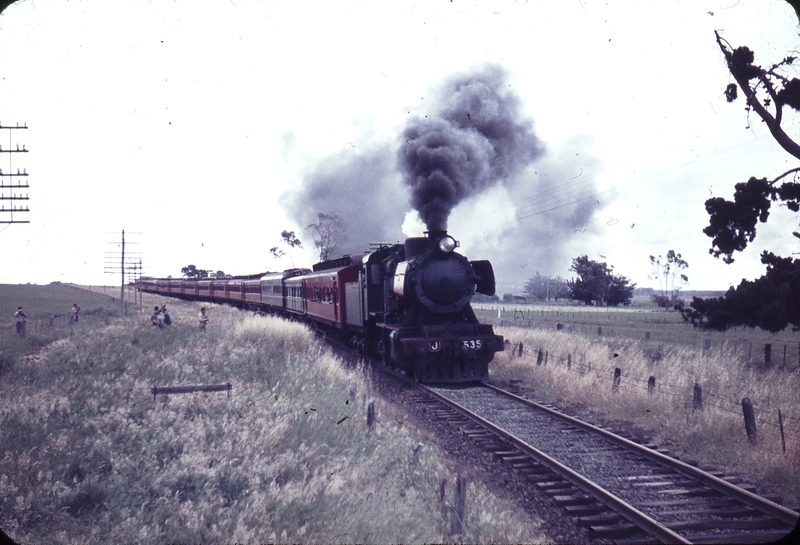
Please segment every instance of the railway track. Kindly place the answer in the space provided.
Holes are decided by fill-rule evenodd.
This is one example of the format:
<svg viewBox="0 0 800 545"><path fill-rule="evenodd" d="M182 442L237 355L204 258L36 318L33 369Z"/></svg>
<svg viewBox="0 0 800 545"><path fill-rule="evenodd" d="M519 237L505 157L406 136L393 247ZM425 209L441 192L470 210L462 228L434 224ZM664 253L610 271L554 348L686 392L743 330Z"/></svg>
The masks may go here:
<svg viewBox="0 0 800 545"><path fill-rule="evenodd" d="M411 393L420 409L436 416L469 437L476 444L512 466L519 475L547 494L599 542L632 543L747 543L771 541L785 537L798 522L798 512L780 505L777 499L757 495L754 488L716 471L705 471L669 456L652 445L641 445L604 429L582 422L551 407L535 403L487 383L471 387L420 387Z"/></svg>

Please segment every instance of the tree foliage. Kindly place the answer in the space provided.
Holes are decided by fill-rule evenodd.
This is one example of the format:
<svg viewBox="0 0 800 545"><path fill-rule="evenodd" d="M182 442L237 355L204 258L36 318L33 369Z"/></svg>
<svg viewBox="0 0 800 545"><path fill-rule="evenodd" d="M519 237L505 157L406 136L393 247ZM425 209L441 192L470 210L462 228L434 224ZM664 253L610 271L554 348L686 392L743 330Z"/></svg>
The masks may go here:
<svg viewBox="0 0 800 545"><path fill-rule="evenodd" d="M745 183L736 184L733 202L719 197L708 199L705 204L711 223L704 229L704 233L712 238L712 248L708 251L716 257L722 257L726 263L734 262L733 253L742 251L755 239L757 222L767 222L771 203L780 202L793 212L800 211L800 183L788 180L779 183L790 175L800 172L800 167L791 169L772 180L752 177ZM785 132L782 124L785 120L785 107L800 111L800 79L789 76L789 68L797 58L789 56L767 68L754 64L755 55L748 47L742 46L735 49L716 32L717 43L726 60L730 72L736 82L727 86L725 92L728 102L738 99L737 83L745 97L748 116L753 111L762 119L779 145L795 158L800 159L800 145Z"/></svg>
<svg viewBox="0 0 800 545"><path fill-rule="evenodd" d="M569 298L569 291L567 281L560 276L552 277L542 275L537 271L534 276L529 279L524 286L524 292L529 298L544 301L548 301L552 298L557 301L562 298Z"/></svg>
<svg viewBox="0 0 800 545"><path fill-rule="evenodd" d="M343 242L345 231L344 221L338 214L334 213L328 214L319 212L317 221L309 224L307 228L312 234L315 246L319 252L319 257L320 261L325 261L331 259L334 255L335 249Z"/></svg>
<svg viewBox="0 0 800 545"><path fill-rule="evenodd" d="M776 333L790 324L795 328L800 327L797 314L798 280L800 273L800 260L779 257L770 252L763 252L760 259L767 267L766 275L754 281L743 280L737 288L732 288L722 297L705 300L694 297L690 308L682 311L684 318L699 327L722 330L739 325L756 326ZM778 144L794 158L800 159L800 145L783 130L787 115L800 110L800 80L791 74L796 57L788 56L773 65L755 65L755 53L746 46L733 47L716 32L717 43L726 60L728 68L735 82L728 85L724 92L729 103L737 100L740 91L744 96L748 118L753 112L761 118ZM800 183L796 181L800 166L787 171L773 179L750 177L747 182L736 184L732 201L717 197L709 199L704 203L711 220L703 232L713 239L710 254L728 263L734 262L733 254L744 250L755 238L758 222L765 223L769 217L771 205L777 203L796 213L800 210ZM792 231L793 236L800 238L799 231Z"/></svg>
<svg viewBox="0 0 800 545"><path fill-rule="evenodd" d="M195 265L191 264L181 269L181 273L185 278L190 279L197 279L208 278L210 271L205 269L198 269Z"/></svg>
<svg viewBox="0 0 800 545"><path fill-rule="evenodd" d="M570 270L576 273L578 277L567 282L570 299L581 301L588 305L594 304L598 306L609 306L628 305L631 301L636 284L630 284L629 279L623 276L613 274L613 267L603 262L592 261L585 255L574 259Z"/></svg>
<svg viewBox="0 0 800 545"><path fill-rule="evenodd" d="M760 260L768 267L765 275L753 281L743 280L737 288L731 287L723 297L704 299L694 297L690 308L681 310L684 319L699 327L722 331L734 326L758 327L776 334L791 325L794 330L800 330L800 260L796 259L780 257L765 251Z"/></svg>
<svg viewBox="0 0 800 545"><path fill-rule="evenodd" d="M658 279L660 288L660 295L653 295L653 300L661 307L668 308L682 304L679 299L678 295L682 286L688 283L688 277L683 273L689 266L687 261L683 260L681 255L670 249L665 256L650 256L650 260L653 271L650 276L651 279Z"/></svg>
<svg viewBox="0 0 800 545"><path fill-rule="evenodd" d="M198 269L195 265L191 264L181 269L182 276L188 279L222 278L224 278L228 275L221 270L214 272L209 269Z"/></svg>
<svg viewBox="0 0 800 545"><path fill-rule="evenodd" d="M290 251L294 248L302 248L302 244L293 231L283 230L281 233L281 241L287 248L286 252L278 246L271 247L269 251L275 259L280 259L287 255L287 250L293 267L294 267L293 258Z"/></svg>

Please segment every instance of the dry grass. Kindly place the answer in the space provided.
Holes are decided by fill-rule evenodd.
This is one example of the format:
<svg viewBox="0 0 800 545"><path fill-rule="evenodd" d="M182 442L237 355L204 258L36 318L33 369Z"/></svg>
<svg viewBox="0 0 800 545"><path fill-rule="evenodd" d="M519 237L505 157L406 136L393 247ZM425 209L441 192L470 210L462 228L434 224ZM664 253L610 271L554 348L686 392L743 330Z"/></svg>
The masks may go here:
<svg viewBox="0 0 800 545"><path fill-rule="evenodd" d="M305 327L277 319L253 317L227 307L209 305L210 324L204 333L197 328L197 304L169 303L175 325L162 331L150 325L148 316L134 316L54 342L43 357L16 365L0 384L0 526L20 543L129 543L400 542L413 543L450 541L449 522L440 514L439 483L455 476L443 462L436 444L426 442L417 464L410 464L412 449L424 436L386 414L395 415L387 404L377 399L378 425L367 433L365 399L370 386L361 369L346 369ZM535 542L544 539L534 521L509 502L496 499L478 482L469 485L465 535L458 538L468 542ZM152 397L152 386L232 382L233 393L201 393ZM354 403L349 396L351 382L359 393Z"/></svg>
<svg viewBox="0 0 800 545"><path fill-rule="evenodd" d="M549 330L509 328L498 329L516 347L521 341L525 349L522 358L508 350L495 359L491 376L497 380L523 379L537 399L560 402L584 409L605 420L625 420L652 432L657 443L670 442L672 451L705 464L728 467L764 489L778 492L790 506L800 504L800 373L777 369L765 369L744 364L728 355L712 354L703 355L702 351L655 342L607 339ZM759 436L757 445L749 444L745 431L741 403L747 396L755 407ZM702 385L703 410L693 410L694 385ZM779 408L784 421L786 449L783 453L778 423ZM621 369L621 380L617 392L612 388L615 367ZM656 390L650 395L647 386L649 376L655 376Z"/></svg>

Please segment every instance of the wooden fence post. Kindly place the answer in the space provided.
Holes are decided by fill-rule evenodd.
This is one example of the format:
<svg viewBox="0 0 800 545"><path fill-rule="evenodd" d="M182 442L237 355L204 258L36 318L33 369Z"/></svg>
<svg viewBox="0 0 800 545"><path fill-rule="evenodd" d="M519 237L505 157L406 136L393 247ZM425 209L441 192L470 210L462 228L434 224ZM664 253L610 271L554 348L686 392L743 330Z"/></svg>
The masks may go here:
<svg viewBox="0 0 800 545"><path fill-rule="evenodd" d="M702 388L700 384L696 382L694 386L693 400L692 403L693 410L703 410L702 399Z"/></svg>
<svg viewBox="0 0 800 545"><path fill-rule="evenodd" d="M711 346L711 340L710 338L706 338L705 340L704 338L704 347L703 349L704 353L710 350Z"/></svg>
<svg viewBox="0 0 800 545"><path fill-rule="evenodd" d="M357 395L357 383L351 378L349 384L349 399L350 403L355 403Z"/></svg>
<svg viewBox="0 0 800 545"><path fill-rule="evenodd" d="M460 475L458 475L456 481L456 486L453 498L453 502L451 516L451 526L450 531L451 535L458 535L463 534L464 521L466 497L466 479Z"/></svg>
<svg viewBox="0 0 800 545"><path fill-rule="evenodd" d="M770 343L766 343L764 346L764 362L766 366L769 366L771 362L772 349L772 345Z"/></svg>
<svg viewBox="0 0 800 545"><path fill-rule="evenodd" d="M645 340L650 340L651 336L651 332L647 331L646 333L645 331Z"/></svg>
<svg viewBox="0 0 800 545"><path fill-rule="evenodd" d="M415 446L413 450L412 457L410 463L410 465L418 465L419 458L422 450L423 448L423 444L422 442L418 442Z"/></svg>
<svg viewBox="0 0 800 545"><path fill-rule="evenodd" d="M440 485L440 498L441 514L444 519L448 518L447 517L447 509L446 494L447 480L442 478Z"/></svg>
<svg viewBox="0 0 800 545"><path fill-rule="evenodd" d="M520 342L518 348L518 356L521 357L522 357L523 353L523 344L524 343Z"/></svg>
<svg viewBox="0 0 800 545"><path fill-rule="evenodd" d="M742 404L745 423L745 427L748 439L751 444L755 444L757 441L757 431L754 410L751 400L746 397L742 399Z"/></svg>
<svg viewBox="0 0 800 545"><path fill-rule="evenodd" d="M367 419L368 433L372 431L374 427L375 421L374 398L369 398L367 405Z"/></svg>
<svg viewBox="0 0 800 545"><path fill-rule="evenodd" d="M571 353L568 353L567 362L567 369L570 370L571 370L572 357Z"/></svg>
<svg viewBox="0 0 800 545"><path fill-rule="evenodd" d="M656 380L654 376L650 376L648 380L648 394L651 395L653 394L655 390Z"/></svg>
<svg viewBox="0 0 800 545"><path fill-rule="evenodd" d="M779 425L781 437L782 444L782 448L784 455L786 452L786 448L784 432L781 412L779 407L778 411Z"/></svg>
<svg viewBox="0 0 800 545"><path fill-rule="evenodd" d="M614 393L618 392L619 387L621 379L621 372L620 368L615 368L614 373L613 379L612 390Z"/></svg>
<svg viewBox="0 0 800 545"><path fill-rule="evenodd" d="M541 365L543 361L543 357L544 357L542 349L541 348L538 350L537 359L537 365Z"/></svg>
<svg viewBox="0 0 800 545"><path fill-rule="evenodd" d="M598 326L597 330L597 334L598 336L602 336L602 327L600 326Z"/></svg>

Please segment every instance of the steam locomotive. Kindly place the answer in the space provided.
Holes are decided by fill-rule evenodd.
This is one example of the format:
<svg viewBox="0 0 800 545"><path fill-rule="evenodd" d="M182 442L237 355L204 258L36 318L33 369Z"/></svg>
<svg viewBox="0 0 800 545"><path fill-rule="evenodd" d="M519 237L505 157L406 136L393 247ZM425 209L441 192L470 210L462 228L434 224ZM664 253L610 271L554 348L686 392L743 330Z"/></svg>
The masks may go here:
<svg viewBox="0 0 800 545"><path fill-rule="evenodd" d="M404 244L384 245L366 254L345 256L315 264L312 269L293 269L249 279L162 280L142 278L136 284L142 291L189 299L226 303L253 310L259 309L304 320L326 334L334 334L363 353L381 359L384 364L399 367L420 382L466 382L488 378L488 365L496 352L503 350L503 337L494 334L492 325L480 324L469 303L475 293L495 295L495 279L490 261L471 261L455 251L460 244L445 231L430 231L423 237L407 238Z"/></svg>

